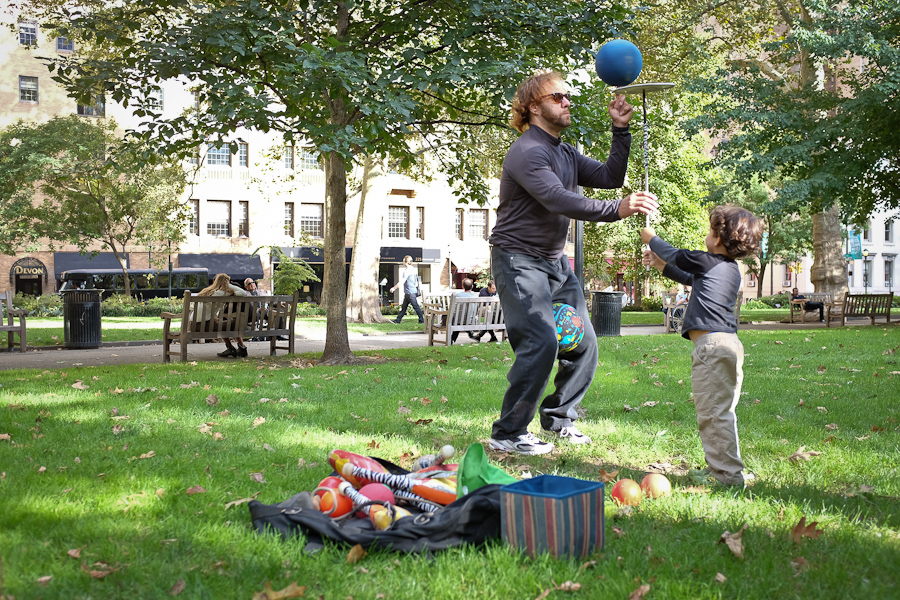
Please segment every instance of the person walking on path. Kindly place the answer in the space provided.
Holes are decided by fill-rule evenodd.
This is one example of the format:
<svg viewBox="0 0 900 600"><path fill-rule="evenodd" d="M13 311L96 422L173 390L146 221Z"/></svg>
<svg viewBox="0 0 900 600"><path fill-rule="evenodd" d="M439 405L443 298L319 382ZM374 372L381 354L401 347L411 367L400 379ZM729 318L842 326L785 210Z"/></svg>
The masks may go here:
<svg viewBox="0 0 900 600"><path fill-rule="evenodd" d="M570 220L613 221L637 214L648 214L658 207L653 194L637 192L620 201L591 200L578 193L578 186L609 189L623 186L632 138L628 129L634 109L618 94L608 107L613 126L611 151L606 163L581 155L574 147L559 140L563 130L571 125L569 93L560 73L550 71L536 73L520 85L513 100L511 125L522 134L507 151L502 167L497 221L491 235L491 271L495 280L515 360L508 374L509 386L503 398L500 416L492 425L490 448L528 455L549 453L555 446L527 431L540 405L540 423L545 436L575 444L586 444L592 441L575 427L576 409L591 384L597 367L598 352L595 332L586 326L583 340L575 350L560 355L552 304L557 301L572 305L586 322L590 322L583 290L564 252ZM557 357L560 363L554 383L555 391L541 400Z"/></svg>
<svg viewBox="0 0 900 600"><path fill-rule="evenodd" d="M710 229L705 240L707 252L676 249L658 237L653 229L648 227L641 230L641 241L651 248L644 253L644 263L661 271L664 276L691 288L691 295L683 317L682 336L694 342L691 377L694 404L707 467L689 472L690 477L696 482L742 487L753 475L743 473L744 465L740 453L735 409L739 400L742 388L744 351L738 336L734 308L742 281L740 270L736 260L754 255L760 250L764 223L748 210L735 206L717 206L710 215Z"/></svg>
<svg viewBox="0 0 900 600"><path fill-rule="evenodd" d="M403 287L404 299L397 317L393 322L400 323L410 304L411 304L418 317L419 323L424 323L424 316L416 298L419 294L418 279L418 268L414 265L412 257L409 254L403 257L403 267L400 272L400 277L396 285L389 289L392 293L401 286Z"/></svg>

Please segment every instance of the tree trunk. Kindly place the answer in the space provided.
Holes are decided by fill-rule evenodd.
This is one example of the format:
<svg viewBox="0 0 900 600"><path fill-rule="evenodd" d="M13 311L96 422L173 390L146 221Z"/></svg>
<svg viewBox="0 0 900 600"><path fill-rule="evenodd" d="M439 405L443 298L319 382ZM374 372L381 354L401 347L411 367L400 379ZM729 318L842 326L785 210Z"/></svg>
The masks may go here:
<svg viewBox="0 0 900 600"><path fill-rule="evenodd" d="M354 362L356 358L350 350L346 316L345 253L346 219L346 159L337 152L328 152L325 162L326 186L325 202L326 216L326 232L324 244L324 291L327 322L325 347L320 364L346 364Z"/></svg>
<svg viewBox="0 0 900 600"><path fill-rule="evenodd" d="M810 278L817 292L830 292L835 295L849 291L847 279L847 266L842 250L839 206L835 203L827 211L818 213L812 215L814 248L814 262L810 270Z"/></svg>
<svg viewBox="0 0 900 600"><path fill-rule="evenodd" d="M381 314L378 280L380 259L380 228L383 212L383 202L379 201L385 191L383 184L383 161L373 161L369 155L365 159L359 209L354 238L349 280L346 313L348 321L367 323L381 323L389 320Z"/></svg>

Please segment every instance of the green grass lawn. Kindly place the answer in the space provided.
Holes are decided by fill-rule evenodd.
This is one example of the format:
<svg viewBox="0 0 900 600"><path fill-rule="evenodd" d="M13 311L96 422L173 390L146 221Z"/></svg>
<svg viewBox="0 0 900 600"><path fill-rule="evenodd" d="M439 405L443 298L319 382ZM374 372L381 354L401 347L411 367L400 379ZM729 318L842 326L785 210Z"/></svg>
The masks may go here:
<svg viewBox="0 0 900 600"><path fill-rule="evenodd" d="M332 546L315 555L305 555L302 541L259 537L252 531L246 505L228 503L253 497L270 505L313 487L330 472L325 456L335 447L403 463L448 443L461 450L476 442L486 442L499 409L512 356L507 344L371 352L372 364L349 367L312 367L294 357L166 365L157 364L0 373L0 597L86 599L165 598L184 584L178 598L252 598L268 582L277 591L296 581L310 598L403 599L538 598L544 591L569 581L582 585L578 594L552 590L549 597L626 598L643 584L651 585L647 598L897 598L900 593L900 451L898 447L900 371L896 325L807 331L744 331L745 382L738 414L744 461L757 478L745 492L693 489L684 474L704 461L690 395L690 343L680 337L657 335L601 338L598 374L584 401L580 428L595 440L589 447L560 447L549 456L523 457L490 453L491 461L518 477L549 473L598 481L603 471L638 480L653 466L669 474L674 494L621 512L607 499L606 548L585 560L530 559L499 542L442 552L431 558L374 551L357 564L347 564L348 548ZM718 540L745 527L742 559ZM791 531L803 517L821 534L792 541ZM818 453L796 463L789 458L801 449ZM188 495L194 485L207 491Z"/></svg>
<svg viewBox="0 0 900 600"><path fill-rule="evenodd" d="M102 342L111 342L160 340L162 336L162 320L157 318L133 317L103 317L101 320ZM35 347L64 345L63 318L29 318L27 322L28 332L28 344ZM391 332L412 331L421 331L422 327L414 316L406 316L400 324L389 323L369 324L348 323L348 330L352 333L371 335L383 335ZM622 313L621 320L622 325L663 325L663 315L661 311L647 312L635 312L627 311ZM780 321L788 316L787 309L751 310L744 309L741 314L742 321ZM301 335L306 331L324 332L326 325L326 317L304 317L297 319L296 332Z"/></svg>

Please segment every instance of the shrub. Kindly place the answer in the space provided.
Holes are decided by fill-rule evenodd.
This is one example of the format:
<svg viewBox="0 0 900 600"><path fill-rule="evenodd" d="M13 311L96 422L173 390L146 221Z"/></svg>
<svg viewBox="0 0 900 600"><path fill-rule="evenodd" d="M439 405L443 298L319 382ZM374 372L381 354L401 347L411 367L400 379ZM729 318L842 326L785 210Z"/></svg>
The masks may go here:
<svg viewBox="0 0 900 600"><path fill-rule="evenodd" d="M756 299L751 299L744 303L743 306L744 309L758 310L759 309L764 310L772 308L771 306L767 304Z"/></svg>
<svg viewBox="0 0 900 600"><path fill-rule="evenodd" d="M17 308L23 309L28 311L28 316L39 317L58 317L62 316L62 298L57 294L44 294L38 297L32 296L27 296L20 293L13 298L13 305Z"/></svg>
<svg viewBox="0 0 900 600"><path fill-rule="evenodd" d="M662 310L663 303L663 299L660 297L648 297L644 296L646 297L642 297L642 309L647 312L654 312Z"/></svg>
<svg viewBox="0 0 900 600"><path fill-rule="evenodd" d="M302 302L298 304L296 314L298 316L322 316L326 315L326 310L325 308L313 303L308 303Z"/></svg>

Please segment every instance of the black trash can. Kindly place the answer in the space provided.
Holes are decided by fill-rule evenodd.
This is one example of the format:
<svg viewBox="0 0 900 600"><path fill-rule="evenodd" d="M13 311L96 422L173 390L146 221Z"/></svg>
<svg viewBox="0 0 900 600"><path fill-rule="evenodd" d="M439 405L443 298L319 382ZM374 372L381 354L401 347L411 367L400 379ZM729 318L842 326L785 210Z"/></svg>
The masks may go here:
<svg viewBox="0 0 900 600"><path fill-rule="evenodd" d="M592 291L592 300L591 319L597 337L614 337L621 335L621 320L622 300L623 292L614 292Z"/></svg>
<svg viewBox="0 0 900 600"><path fill-rule="evenodd" d="M93 289L93 280L85 281L72 278L59 290L63 300L64 334L65 348L95 348L100 346L102 341L101 320L101 290ZM91 288L77 289L78 285L90 284Z"/></svg>

